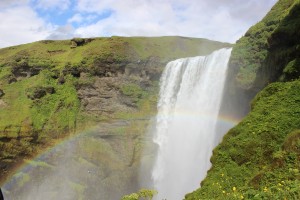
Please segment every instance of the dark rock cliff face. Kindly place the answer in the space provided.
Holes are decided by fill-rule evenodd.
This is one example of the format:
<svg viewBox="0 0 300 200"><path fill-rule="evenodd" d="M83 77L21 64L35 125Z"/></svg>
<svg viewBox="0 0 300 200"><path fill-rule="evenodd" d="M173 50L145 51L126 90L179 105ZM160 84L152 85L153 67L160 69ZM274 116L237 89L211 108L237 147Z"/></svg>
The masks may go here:
<svg viewBox="0 0 300 200"><path fill-rule="evenodd" d="M287 16L282 20L277 28L268 39L269 48L268 49L268 53L265 61L264 66L258 73L257 79L254 81L258 85L266 84L269 82L278 81L290 81L299 78L300 74L300 30L299 32L300 24L300 4L295 4L292 8Z"/></svg>
<svg viewBox="0 0 300 200"><path fill-rule="evenodd" d="M160 76L164 65L159 59L152 57L144 61L130 62L95 62L95 65L92 71L82 70L85 72L80 72L80 80L91 78L91 74L93 74L93 83L87 84L77 85L77 93L84 111L90 114L108 117L112 117L113 114L117 112L131 112L136 110L137 108L135 100L130 97L123 94L121 90L124 86L132 84L139 86L142 90L146 91L150 89L154 86L153 83L159 81Z"/></svg>

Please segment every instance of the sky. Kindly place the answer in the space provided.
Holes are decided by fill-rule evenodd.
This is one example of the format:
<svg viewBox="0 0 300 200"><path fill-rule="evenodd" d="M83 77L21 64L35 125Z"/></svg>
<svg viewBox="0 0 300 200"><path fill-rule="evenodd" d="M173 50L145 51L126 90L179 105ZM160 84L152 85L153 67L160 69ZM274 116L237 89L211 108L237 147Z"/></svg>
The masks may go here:
<svg viewBox="0 0 300 200"><path fill-rule="evenodd" d="M119 36L160 36L173 35L202 38L233 43L241 37L251 26L260 21L276 2L278 0L170 0L0 0L0 48L47 39L70 39L76 37L96 37Z"/></svg>

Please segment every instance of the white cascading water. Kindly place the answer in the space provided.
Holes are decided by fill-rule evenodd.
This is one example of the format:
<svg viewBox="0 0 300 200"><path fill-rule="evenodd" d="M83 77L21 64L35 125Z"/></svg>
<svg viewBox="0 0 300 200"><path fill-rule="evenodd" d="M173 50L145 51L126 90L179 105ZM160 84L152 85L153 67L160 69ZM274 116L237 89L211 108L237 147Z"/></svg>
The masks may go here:
<svg viewBox="0 0 300 200"><path fill-rule="evenodd" d="M158 145L158 151L156 161L152 173L152 178L155 189L158 191L157 199L179 200L184 198L184 195L194 190L200 186L200 182L204 179L211 164L210 159L214 146L216 128L223 90L226 77L227 66L232 49L221 49L207 56L179 59L168 63L162 75L160 82L160 98L158 104L158 113L156 119L154 138L154 142Z"/></svg>

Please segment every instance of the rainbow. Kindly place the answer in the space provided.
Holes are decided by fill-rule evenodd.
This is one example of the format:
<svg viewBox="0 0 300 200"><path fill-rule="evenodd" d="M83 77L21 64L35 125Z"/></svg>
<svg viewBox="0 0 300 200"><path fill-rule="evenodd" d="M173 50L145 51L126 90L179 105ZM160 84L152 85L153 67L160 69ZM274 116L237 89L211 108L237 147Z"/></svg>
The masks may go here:
<svg viewBox="0 0 300 200"><path fill-rule="evenodd" d="M4 193L11 190L18 181L18 179L21 175L31 171L32 169L38 165L37 163L45 161L50 156L54 154L55 154L56 150L64 146L68 143L71 143L79 138L89 134L95 132L99 126L95 126L79 133L71 135L55 142L54 144L44 150L44 151L40 152L30 160L24 160L24 162L18 166L16 168L14 175L8 177L4 182L3 186L2 186ZM176 115L180 117L184 120L188 120L189 118L196 117L200 119L198 120L207 120L212 119L210 115L206 113L194 113L181 111L176 114ZM232 127L239 123L240 119L235 119L231 117L227 116L219 116L218 119L218 123L224 124L224 125L228 127ZM163 116L166 117L168 116Z"/></svg>
<svg viewBox="0 0 300 200"><path fill-rule="evenodd" d="M3 186L4 190L4 191L12 189L17 182L17 181L20 175L26 173L30 171L35 167L38 166L34 164L38 162L39 161L45 161L48 157L54 153L55 153L56 149L60 148L73 141L74 141L79 138L94 131L95 131L95 127L93 127L79 133L77 133L71 134L61 139L57 139L54 143L50 145L42 151L37 153L35 156L33 156L31 160L25 159L24 158L24 162L15 167L15 172L13 175L9 176L4 180L2 188Z"/></svg>

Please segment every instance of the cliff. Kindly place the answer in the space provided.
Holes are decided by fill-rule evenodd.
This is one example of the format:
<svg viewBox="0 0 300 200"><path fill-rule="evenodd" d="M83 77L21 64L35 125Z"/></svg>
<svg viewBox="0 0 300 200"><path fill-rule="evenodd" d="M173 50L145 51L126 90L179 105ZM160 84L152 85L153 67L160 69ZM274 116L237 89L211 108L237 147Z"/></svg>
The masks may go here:
<svg viewBox="0 0 300 200"><path fill-rule="evenodd" d="M140 119L148 119L156 112L156 100L158 81L163 68L167 62L176 58L208 54L217 49L232 45L201 39L178 37L157 37L153 38L137 37L133 38L125 37L111 37L109 38L75 38L71 40L59 41L41 41L28 44L0 49L0 171L2 180L7 176L17 163L22 162L23 158L34 156L40 149L53 144L57 140L84 130L105 121L120 120L138 120L125 128L115 128L115 134L127 135L130 139L130 151L136 151L140 135L148 124ZM139 154L135 152L127 153L135 157L127 159L135 161ZM121 139L118 144L122 145Z"/></svg>
<svg viewBox="0 0 300 200"><path fill-rule="evenodd" d="M230 64L231 71L228 80L227 89L229 93L225 95L233 95L233 103L239 103L241 107L249 106L250 112L239 124L228 132L221 143L214 151L211 159L212 165L205 180L201 184L201 188L187 195L185 199L300 199L300 145L300 109L300 86L299 73L300 69L299 58L300 2L296 0L279 0L263 20L254 26L239 40L233 49ZM241 116L247 113L247 109L241 113L233 111ZM228 113L230 109L223 109ZM231 110L235 105L230 106Z"/></svg>

